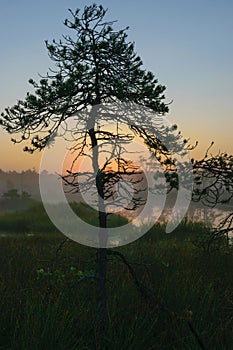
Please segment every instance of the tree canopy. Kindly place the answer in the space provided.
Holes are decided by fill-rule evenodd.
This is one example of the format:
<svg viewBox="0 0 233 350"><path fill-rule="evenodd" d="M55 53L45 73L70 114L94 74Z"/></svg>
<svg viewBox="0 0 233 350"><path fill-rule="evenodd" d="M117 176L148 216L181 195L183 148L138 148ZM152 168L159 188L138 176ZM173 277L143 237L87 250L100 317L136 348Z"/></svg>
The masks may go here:
<svg viewBox="0 0 233 350"><path fill-rule="evenodd" d="M94 106L102 103L116 101L133 102L151 109L160 115L168 112L168 106L163 102L165 86L159 84L152 72L144 70L141 58L135 53L134 44L127 41L127 27L118 31L113 28L115 21L105 21L106 10L100 5L85 6L82 14L79 9L74 12L69 10L71 18L64 21L65 26L70 30L71 34L63 36L62 40L50 42L46 41L46 46L50 57L56 68L50 69L46 76L42 77L39 82L28 80L35 90L34 94L28 93L24 101L20 101L14 106L5 110L1 115L0 123L10 133L21 133L20 139L12 141L18 142L30 139L31 147L26 146L24 150L32 152L37 149L42 149L47 143L50 137L58 130L59 126L64 125L67 119L71 117L76 113L90 106Z"/></svg>

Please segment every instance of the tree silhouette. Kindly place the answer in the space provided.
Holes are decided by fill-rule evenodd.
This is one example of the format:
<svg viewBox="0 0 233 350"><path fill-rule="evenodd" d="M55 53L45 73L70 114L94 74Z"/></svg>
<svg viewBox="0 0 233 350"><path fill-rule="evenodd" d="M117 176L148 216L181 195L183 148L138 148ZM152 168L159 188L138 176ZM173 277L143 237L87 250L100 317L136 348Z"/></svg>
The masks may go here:
<svg viewBox="0 0 233 350"><path fill-rule="evenodd" d="M195 184L193 194L193 201L202 203L207 207L214 208L220 205L231 204L233 196L233 156L226 153L220 153L214 156L207 151L205 155L201 160L193 160L193 166L195 178ZM233 230L233 213L231 209L225 213L224 216L217 226L212 228L212 234L207 243L206 251L209 251L213 243L220 241L224 238L228 246L229 242L229 235Z"/></svg>
<svg viewBox="0 0 233 350"><path fill-rule="evenodd" d="M4 199L8 199L12 201L16 200L20 198L20 194L19 194L17 189L11 189L7 191L8 192L3 193L3 197Z"/></svg>
<svg viewBox="0 0 233 350"><path fill-rule="evenodd" d="M221 205L228 205L232 203L233 195L233 155L220 152L216 155L211 154L210 150L214 143L213 141L202 158L198 160L193 158L191 160L192 165L193 183L192 202L202 204L206 207L212 209L216 207L221 208ZM229 243L229 235L233 230L233 213L231 209L225 212L224 216L216 226L213 222L210 236L205 243L204 249L209 252L213 244L216 243L226 240L227 244ZM168 192L179 189L179 182L177 170L174 160L169 152L165 151L163 154L163 159L160 161L163 167L164 173L158 172L157 176L160 177L165 175L167 188ZM190 146L187 139L187 149L192 150L197 146ZM184 175L188 179L187 168L184 163ZM152 143L156 143L154 139Z"/></svg>
<svg viewBox="0 0 233 350"><path fill-rule="evenodd" d="M97 251L97 304L100 330L103 334L107 322L106 295L107 251L105 246L107 238L105 233L100 230L107 228L107 220L106 199L113 199L117 192L116 187L122 179L128 177L134 188L134 194L130 209L133 210L143 204L144 199L138 191L137 185L140 180L141 170L121 155L125 150L124 145L132 141L132 133L139 135L146 134L145 129L138 124L130 128L131 134L119 131L117 122L117 131L110 131L100 123L100 105L107 103L133 103L146 108L160 115L167 113L169 108L163 101L165 87L159 84L152 73L143 68L142 59L134 52L134 44L127 41L127 28L120 30L112 29L115 22L104 20L107 10L94 4L84 8L83 12L69 10L71 18L65 20L64 24L73 34L63 36L63 40L54 40L50 43L46 41L49 56L55 65L38 83L30 79L30 83L35 90L34 94L28 93L24 101L20 101L14 106L5 110L1 115L1 124L9 133L22 135L17 139L11 139L15 142L27 142L24 150L32 153L37 150L42 150L53 141L57 135L70 131L75 144L72 148L74 155L72 166L63 177L66 184L78 191L80 186L88 188L92 182L98 195L99 228L100 247ZM95 176L85 182L79 180L82 174L74 170L77 159L87 154L86 150L91 147L92 151L92 165ZM115 153L109 152L104 165L100 165L100 155L106 141L113 145ZM69 129L68 120L77 118L76 127ZM159 151L163 151L159 141L154 147ZM112 158L117 170L113 171ZM110 120L111 116L106 118L105 122ZM142 116L141 123L145 123ZM104 112L101 117L104 121Z"/></svg>

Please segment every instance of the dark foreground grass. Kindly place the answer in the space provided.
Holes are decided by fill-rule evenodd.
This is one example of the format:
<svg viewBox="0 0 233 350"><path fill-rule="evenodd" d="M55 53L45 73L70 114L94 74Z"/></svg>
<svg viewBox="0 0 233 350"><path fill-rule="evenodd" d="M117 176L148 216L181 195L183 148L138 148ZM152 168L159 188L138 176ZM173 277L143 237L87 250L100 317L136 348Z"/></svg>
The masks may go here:
<svg viewBox="0 0 233 350"><path fill-rule="evenodd" d="M203 343L206 349L233 349L232 321L233 317L233 252L231 247L226 251L214 252L208 255L193 245L187 237L195 233L195 225L186 224L181 227L179 232L170 236L163 234L163 225L157 225L145 236L132 244L116 249L130 261L139 279L149 290L147 298L139 291L125 265L116 257L110 255L108 267L108 298L109 326L102 349L125 350L137 349L142 350L158 349L164 350L200 349L197 338ZM95 282L92 277L95 267L95 249L82 246L70 241L65 244L61 250L57 250L64 237L58 234L52 233L27 237L22 235L0 238L0 349L24 350L59 349L97 349L97 339L95 317ZM199 234L204 228L197 224L196 229Z"/></svg>

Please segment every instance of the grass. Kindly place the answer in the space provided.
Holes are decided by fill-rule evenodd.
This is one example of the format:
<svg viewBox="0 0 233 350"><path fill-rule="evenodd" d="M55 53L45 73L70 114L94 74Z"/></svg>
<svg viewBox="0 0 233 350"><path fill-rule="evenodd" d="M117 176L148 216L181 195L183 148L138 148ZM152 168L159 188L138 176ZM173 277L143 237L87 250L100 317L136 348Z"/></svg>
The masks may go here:
<svg viewBox="0 0 233 350"><path fill-rule="evenodd" d="M0 233L16 233L20 234L24 233L31 234L38 234L58 233L58 231L49 219L45 210L42 203L36 202L32 202L33 204L26 210L19 210L12 212L7 212L0 215ZM74 203L76 202L70 204L74 212L78 214L80 218L92 225L98 226L98 212L86 204L84 203ZM108 216L108 227L118 227L127 223L127 219L122 217L118 215L113 214ZM50 205L56 207L59 209L59 205L54 205Z"/></svg>
<svg viewBox="0 0 233 350"><path fill-rule="evenodd" d="M202 225L185 222L173 234L165 235L163 224L156 224L145 236L129 245L115 249L124 254L134 269L140 281L150 289L150 295L146 298L140 293L126 267L118 258L110 255L108 266L108 301L109 325L103 349L124 350L150 350L154 349L163 350L201 349L191 328L196 331L208 350L233 349L233 333L232 329L233 307L233 251L231 246L218 252L214 251L207 254L192 242L198 236L208 233L208 229ZM59 246L64 239L62 235L49 229L44 217L43 229L34 227L34 236L21 235L17 225L13 226L17 234L0 238L0 349L24 350L59 349L97 349L97 339L95 319L95 280L90 278L77 283L84 276L91 276L95 269L95 249L69 241L58 251ZM0 223L20 217L18 212L11 216L3 216L4 220L0 217ZM37 215L41 218L42 212L39 208ZM26 231L33 228L26 226ZM34 220L36 215L34 210Z"/></svg>

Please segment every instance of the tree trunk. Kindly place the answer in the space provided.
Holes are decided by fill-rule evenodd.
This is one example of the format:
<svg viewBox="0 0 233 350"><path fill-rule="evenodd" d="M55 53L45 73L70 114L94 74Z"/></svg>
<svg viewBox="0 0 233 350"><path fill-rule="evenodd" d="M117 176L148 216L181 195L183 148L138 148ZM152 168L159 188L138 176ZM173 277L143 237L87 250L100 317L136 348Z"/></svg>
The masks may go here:
<svg viewBox="0 0 233 350"><path fill-rule="evenodd" d="M99 244L100 248L98 248L97 253L97 280L96 291L97 313L98 341L99 347L101 350L101 345L104 339L104 338L108 323L107 310L107 288L106 284L107 266L107 242L108 238L107 229L107 214L105 210L103 189L104 184L102 180L103 178L101 173L99 173L96 178L96 186L98 191L99 197L98 201L99 217Z"/></svg>
<svg viewBox="0 0 233 350"><path fill-rule="evenodd" d="M108 322L107 311L107 290L106 285L107 263L107 241L108 237L107 232L107 215L104 202L104 179L102 174L99 168L99 157L98 144L95 129L95 123L96 109L97 108L93 107L88 124L89 134L91 141L93 153L92 163L94 172L96 175L96 187L98 194L98 201L99 223L99 247L96 254L97 269L96 278L96 301L97 305L96 314L97 323L98 341L98 348L101 349L103 343L106 330Z"/></svg>
<svg viewBox="0 0 233 350"><path fill-rule="evenodd" d="M107 252L106 248L99 248L97 251L97 271L96 294L97 310L96 314L97 322L98 342L99 348L101 348L101 344L103 344L103 342L107 327L108 323L107 310L107 290L106 285L107 263Z"/></svg>

